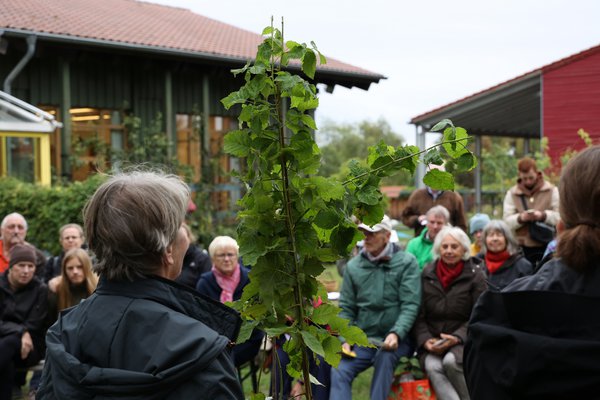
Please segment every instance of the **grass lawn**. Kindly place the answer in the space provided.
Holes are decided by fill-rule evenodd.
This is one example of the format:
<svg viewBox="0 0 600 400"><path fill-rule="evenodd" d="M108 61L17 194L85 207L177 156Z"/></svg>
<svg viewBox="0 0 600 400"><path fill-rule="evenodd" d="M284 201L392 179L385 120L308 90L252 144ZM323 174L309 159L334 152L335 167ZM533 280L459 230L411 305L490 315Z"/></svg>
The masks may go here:
<svg viewBox="0 0 600 400"><path fill-rule="evenodd" d="M353 399L358 400L368 400L369 398L370 385L374 368L369 368L358 376L353 383L352 391ZM263 373L259 382L259 391L267 395L269 391L269 386L271 377L270 373ZM250 380L246 379L243 383L243 390L246 398L249 398L252 393L252 386ZM243 369L242 374L247 373L248 369Z"/></svg>

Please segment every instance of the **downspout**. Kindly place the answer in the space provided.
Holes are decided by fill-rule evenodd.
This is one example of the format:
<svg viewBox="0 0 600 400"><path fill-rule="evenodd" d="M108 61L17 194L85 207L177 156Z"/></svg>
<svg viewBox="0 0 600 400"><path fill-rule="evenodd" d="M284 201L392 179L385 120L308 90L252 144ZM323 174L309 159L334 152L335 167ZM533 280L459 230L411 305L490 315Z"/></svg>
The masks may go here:
<svg viewBox="0 0 600 400"><path fill-rule="evenodd" d="M9 73L4 82L3 89L5 93L11 94L11 87L14 80L27 64L33 56L35 52L36 46L37 36L33 35L29 35L26 39L27 43L27 50L24 56L10 73Z"/></svg>

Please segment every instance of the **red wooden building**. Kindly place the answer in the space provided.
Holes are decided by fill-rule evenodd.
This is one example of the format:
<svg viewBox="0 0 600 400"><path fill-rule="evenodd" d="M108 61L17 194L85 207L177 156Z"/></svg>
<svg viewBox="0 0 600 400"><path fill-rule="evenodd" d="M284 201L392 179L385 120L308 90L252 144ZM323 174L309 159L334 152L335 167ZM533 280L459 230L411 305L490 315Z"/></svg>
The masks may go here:
<svg viewBox="0 0 600 400"><path fill-rule="evenodd" d="M458 126L466 128L470 135L474 135L476 145L475 152L480 156L482 136L524 138L524 148L526 153L530 152L530 140L548 139L548 152L556 166L559 161L558 156L570 148L578 151L585 145L576 132L580 129L584 129L596 143L600 143L600 73L600 45L594 47L541 67L494 86L412 118L411 123L416 126L416 144L421 148L425 148L425 135L436 123L445 118L449 118ZM476 206L480 206L481 180L480 169L475 170ZM421 182L424 171L422 168L416 178L417 186Z"/></svg>

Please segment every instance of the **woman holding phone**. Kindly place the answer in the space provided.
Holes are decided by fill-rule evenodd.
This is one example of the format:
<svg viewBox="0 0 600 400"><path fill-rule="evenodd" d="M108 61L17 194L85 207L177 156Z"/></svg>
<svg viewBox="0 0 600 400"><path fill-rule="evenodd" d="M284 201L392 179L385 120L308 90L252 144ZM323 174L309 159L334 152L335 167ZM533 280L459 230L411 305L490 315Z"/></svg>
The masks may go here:
<svg viewBox="0 0 600 400"><path fill-rule="evenodd" d="M425 266L422 275L422 300L419 314L414 326L414 330L420 361L429 378L438 398L443 400L470 399L462 369L463 345L467 335L467 325L474 305L480 295L486 288L485 276L481 268L470 255L470 240L462 229L455 227L445 227L436 237L433 245L434 261Z"/></svg>

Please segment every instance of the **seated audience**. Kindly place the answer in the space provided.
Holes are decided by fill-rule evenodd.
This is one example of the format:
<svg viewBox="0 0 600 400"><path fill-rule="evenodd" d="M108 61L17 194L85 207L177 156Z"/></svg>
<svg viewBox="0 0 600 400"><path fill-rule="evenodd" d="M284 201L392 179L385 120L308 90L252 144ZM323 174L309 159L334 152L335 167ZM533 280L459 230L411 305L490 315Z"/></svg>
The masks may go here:
<svg viewBox="0 0 600 400"><path fill-rule="evenodd" d="M512 232L506 223L501 220L492 220L486 226L483 231L482 239L483 245L483 253L480 258L484 259L484 267L487 277L488 286L493 290L500 290L516 279L533 273L533 268L530 262L524 257Z"/></svg>
<svg viewBox="0 0 600 400"><path fill-rule="evenodd" d="M427 224L425 229L421 232L419 236L410 240L407 245L406 252L414 255L417 259L418 264L421 270L427 264L433 260L432 247L437 234L443 227L447 225L450 217L448 210L444 206L438 205L433 207L426 212L426 220Z"/></svg>
<svg viewBox="0 0 600 400"><path fill-rule="evenodd" d="M208 272L202 274L196 288L198 292L222 303L231 302L240 299L242 294L243 289L249 282L248 273L250 271L239 262L239 247L235 239L228 236L217 236L209 245L209 254L212 261L212 269ZM233 347L232 352L234 363L238 367L253 359L258 353L264 334L259 330L255 329L248 340Z"/></svg>
<svg viewBox="0 0 600 400"><path fill-rule="evenodd" d="M557 241L556 256L542 266L538 273L514 281L501 292L487 292L482 295L474 311L470 322L468 339L465 348L465 373L471 396L476 399L569 399L595 397L594 393L600 393L600 333L598 327L600 323L600 204L600 146L596 145L584 150L568 161L563 170L559 186L560 218L565 226Z"/></svg>
<svg viewBox="0 0 600 400"><path fill-rule="evenodd" d="M24 377L17 378L17 369L30 367L36 364L44 357L45 345L44 341L45 327L48 305L48 294L46 285L35 276L36 263L36 255L34 247L24 244L12 245L10 257L9 269L0 276L0 400L10 400L12 396L12 388L16 381L18 387L24 383Z"/></svg>
<svg viewBox="0 0 600 400"><path fill-rule="evenodd" d="M443 400L469 399L462 366L463 344L467 336L467 325L472 309L478 298L486 289L485 277L482 270L470 256L470 241L465 232L457 227L445 227L436 237L433 248L436 259L424 268L421 279L422 289L422 301L419 314L415 323L414 330L420 361L429 378L438 399Z"/></svg>
<svg viewBox="0 0 600 400"><path fill-rule="evenodd" d="M477 256L481 253L482 243L481 237L483 229L490 220L489 216L487 214L479 213L473 216L470 220L469 229L470 234L473 240L470 248L470 252L471 256Z"/></svg>

